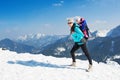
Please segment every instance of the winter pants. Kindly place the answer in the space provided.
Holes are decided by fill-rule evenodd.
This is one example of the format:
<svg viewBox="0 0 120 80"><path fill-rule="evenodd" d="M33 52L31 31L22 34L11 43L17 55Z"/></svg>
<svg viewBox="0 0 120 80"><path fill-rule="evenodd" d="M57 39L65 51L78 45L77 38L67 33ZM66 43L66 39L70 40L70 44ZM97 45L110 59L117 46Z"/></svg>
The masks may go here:
<svg viewBox="0 0 120 80"><path fill-rule="evenodd" d="M92 64L92 60L87 49L86 43L82 44L83 45L78 45L76 42L71 50L71 53L70 51L72 58L73 62L76 62L75 57L75 51L79 49L81 47L82 50L85 54L89 62L89 64L93 65Z"/></svg>

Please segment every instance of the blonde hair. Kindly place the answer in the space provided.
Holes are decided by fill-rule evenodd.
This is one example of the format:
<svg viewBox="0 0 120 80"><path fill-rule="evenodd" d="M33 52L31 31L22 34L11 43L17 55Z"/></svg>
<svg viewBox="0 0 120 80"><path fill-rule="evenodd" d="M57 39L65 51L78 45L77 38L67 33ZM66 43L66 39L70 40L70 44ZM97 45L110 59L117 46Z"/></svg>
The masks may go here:
<svg viewBox="0 0 120 80"><path fill-rule="evenodd" d="M70 22L74 23L74 19L72 18L67 18L68 23L70 23Z"/></svg>

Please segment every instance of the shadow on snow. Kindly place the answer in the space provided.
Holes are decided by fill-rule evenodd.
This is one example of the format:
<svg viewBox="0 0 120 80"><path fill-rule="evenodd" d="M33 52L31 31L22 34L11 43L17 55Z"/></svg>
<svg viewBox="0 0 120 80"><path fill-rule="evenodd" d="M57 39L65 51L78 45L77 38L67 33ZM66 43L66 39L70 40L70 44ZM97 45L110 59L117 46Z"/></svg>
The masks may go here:
<svg viewBox="0 0 120 80"><path fill-rule="evenodd" d="M38 66L52 68L62 68L73 69L77 69L86 70L82 68L73 67L68 65L58 65L49 63L39 62L32 60L26 61L16 60L18 61L13 62L15 61L9 61L6 63L11 64L17 64L31 67L37 67Z"/></svg>

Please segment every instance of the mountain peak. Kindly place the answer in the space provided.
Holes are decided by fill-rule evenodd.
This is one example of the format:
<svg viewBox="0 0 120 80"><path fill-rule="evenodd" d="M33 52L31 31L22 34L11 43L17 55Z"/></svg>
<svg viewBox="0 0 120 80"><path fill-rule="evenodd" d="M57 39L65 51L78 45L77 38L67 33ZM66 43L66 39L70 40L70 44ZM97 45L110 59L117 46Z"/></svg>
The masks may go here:
<svg viewBox="0 0 120 80"><path fill-rule="evenodd" d="M5 43L13 43L13 41L11 39L7 38L4 39L0 41L0 42Z"/></svg>
<svg viewBox="0 0 120 80"><path fill-rule="evenodd" d="M39 34L31 34L25 35L18 37L18 40L22 40L23 41L31 39L40 39L40 38L45 36L45 34L37 33Z"/></svg>
<svg viewBox="0 0 120 80"><path fill-rule="evenodd" d="M0 41L0 46L1 48L5 48L9 50L19 52L19 53L22 52L28 52L26 51L31 52L32 52L33 49L36 49L32 46L30 46L20 43L16 42L7 38Z"/></svg>
<svg viewBox="0 0 120 80"><path fill-rule="evenodd" d="M98 30L100 31L97 30L95 31L91 34L95 37L106 37L108 32L110 31L108 30Z"/></svg>
<svg viewBox="0 0 120 80"><path fill-rule="evenodd" d="M120 25L118 25L118 26L114 28L110 31L108 32L107 36L112 37L116 37L120 36Z"/></svg>

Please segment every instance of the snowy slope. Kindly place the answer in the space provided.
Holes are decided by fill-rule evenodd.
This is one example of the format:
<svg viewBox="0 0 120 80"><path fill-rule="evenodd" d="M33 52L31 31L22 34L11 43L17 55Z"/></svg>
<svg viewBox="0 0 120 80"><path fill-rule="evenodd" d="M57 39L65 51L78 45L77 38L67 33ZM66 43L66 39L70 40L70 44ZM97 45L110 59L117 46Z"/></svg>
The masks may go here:
<svg viewBox="0 0 120 80"><path fill-rule="evenodd" d="M84 70L86 70L88 66L88 62L87 61L77 60L77 67L69 67L65 65L69 65L71 63L71 59L69 58L57 58L49 56L45 56L40 54L41 55L34 55L26 53L24 54L17 54L14 52L6 51L2 51L0 48L0 80L120 80L120 66L117 64L112 65L108 64L100 63L99 64L94 61L93 64L94 64L93 69L91 72L87 72Z"/></svg>
<svg viewBox="0 0 120 80"><path fill-rule="evenodd" d="M98 30L100 31L96 31L92 32L92 35L95 37L106 37L108 32L111 30Z"/></svg>
<svg viewBox="0 0 120 80"><path fill-rule="evenodd" d="M98 33L96 35L100 37L106 37L108 32L110 31L108 30L100 30L102 31L98 31Z"/></svg>

